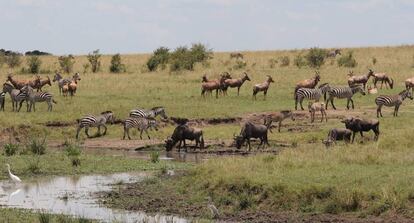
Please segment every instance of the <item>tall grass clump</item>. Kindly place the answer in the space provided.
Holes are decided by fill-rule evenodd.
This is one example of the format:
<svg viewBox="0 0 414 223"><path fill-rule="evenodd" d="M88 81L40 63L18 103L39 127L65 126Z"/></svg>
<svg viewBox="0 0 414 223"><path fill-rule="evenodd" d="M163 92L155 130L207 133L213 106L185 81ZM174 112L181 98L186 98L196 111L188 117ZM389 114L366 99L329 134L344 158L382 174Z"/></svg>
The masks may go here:
<svg viewBox="0 0 414 223"><path fill-rule="evenodd" d="M125 72L125 66L122 62L121 56L119 53L112 56L111 61L110 69L109 69L111 73L118 73Z"/></svg>
<svg viewBox="0 0 414 223"><path fill-rule="evenodd" d="M26 62L27 62L28 70L31 74L35 74L39 73L42 62L39 56L29 56Z"/></svg>
<svg viewBox="0 0 414 223"><path fill-rule="evenodd" d="M158 163L159 161L159 152L155 151L153 151L152 153L151 151L150 158L151 162L154 163Z"/></svg>
<svg viewBox="0 0 414 223"><path fill-rule="evenodd" d="M160 67L162 70L165 69L166 65L168 62L170 54L169 53L169 49L165 47L160 47L154 51L152 56L149 59L146 64L150 72L151 71L155 71Z"/></svg>
<svg viewBox="0 0 414 223"><path fill-rule="evenodd" d="M59 64L61 69L62 70L67 73L73 72L72 71L73 67L75 63L75 59L73 55L68 55L66 56L59 56L58 59Z"/></svg>
<svg viewBox="0 0 414 223"><path fill-rule="evenodd" d="M26 145L27 149L28 150L33 154L38 155L42 155L46 154L47 147L46 144L46 136L41 139L35 138L30 139L28 144Z"/></svg>
<svg viewBox="0 0 414 223"><path fill-rule="evenodd" d="M101 64L100 59L102 55L99 53L99 49L97 49L87 55L87 58L89 62L91 65L91 71L94 73L98 72L100 70Z"/></svg>
<svg viewBox="0 0 414 223"><path fill-rule="evenodd" d="M338 59L338 66L341 67L355 67L357 66L357 62L353 55L353 52L351 51L344 54L339 58Z"/></svg>
<svg viewBox="0 0 414 223"><path fill-rule="evenodd" d="M8 143L3 146L4 150L4 155L8 156L12 156L16 154L19 147L19 145L18 144Z"/></svg>
<svg viewBox="0 0 414 223"><path fill-rule="evenodd" d="M328 52L324 49L319 48L315 47L316 48L311 48L305 57L309 66L313 68L318 68L322 66L324 64L327 53Z"/></svg>
<svg viewBox="0 0 414 223"><path fill-rule="evenodd" d="M51 222L51 215L47 213L40 213L39 216L39 222L42 223L47 223Z"/></svg>
<svg viewBox="0 0 414 223"><path fill-rule="evenodd" d="M81 165L80 157L82 152L82 151L79 145L70 143L71 142L66 142L65 145L64 149L67 155L71 161L72 166L76 167Z"/></svg>
<svg viewBox="0 0 414 223"><path fill-rule="evenodd" d="M305 58L300 54L299 54L295 56L293 63L296 67L301 68L307 65Z"/></svg>
<svg viewBox="0 0 414 223"><path fill-rule="evenodd" d="M272 58L268 60L269 67L271 68L275 68L275 67L278 62L278 60L273 58Z"/></svg>
<svg viewBox="0 0 414 223"><path fill-rule="evenodd" d="M288 56L281 56L279 59L280 63L280 67L284 67L289 66L290 62L290 60Z"/></svg>

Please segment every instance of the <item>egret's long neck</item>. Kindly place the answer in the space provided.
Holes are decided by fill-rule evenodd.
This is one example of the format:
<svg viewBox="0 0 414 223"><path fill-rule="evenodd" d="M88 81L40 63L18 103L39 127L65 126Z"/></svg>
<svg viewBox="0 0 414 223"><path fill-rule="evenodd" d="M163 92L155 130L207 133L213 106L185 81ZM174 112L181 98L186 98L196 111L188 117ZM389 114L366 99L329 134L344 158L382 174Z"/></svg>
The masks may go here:
<svg viewBox="0 0 414 223"><path fill-rule="evenodd" d="M10 176L11 174L10 167L8 165L7 169L8 167L8 172Z"/></svg>

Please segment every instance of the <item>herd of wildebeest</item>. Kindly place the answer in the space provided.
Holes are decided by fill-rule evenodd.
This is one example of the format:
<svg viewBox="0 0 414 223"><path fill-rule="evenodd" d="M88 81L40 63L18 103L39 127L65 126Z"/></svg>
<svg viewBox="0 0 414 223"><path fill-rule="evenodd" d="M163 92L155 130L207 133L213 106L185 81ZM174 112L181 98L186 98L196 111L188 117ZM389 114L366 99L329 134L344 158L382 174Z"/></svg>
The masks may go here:
<svg viewBox="0 0 414 223"><path fill-rule="evenodd" d="M316 112L321 112L321 122L327 121L327 111L329 103L335 111L334 99L347 99L347 109L354 108L353 94L377 94L377 84L381 82L380 90L384 84L386 88L394 88L394 81L387 73L374 73L370 68L367 74L358 76L351 71L348 75L347 86L332 86L328 83L319 84L321 77L318 71L312 78L298 82L294 88L293 95L296 111L299 103L301 109L304 110L302 103L305 98L309 101L308 108L310 115L310 121L314 122ZM19 112L24 101L27 103L27 112L35 111L35 103L40 102L48 102L48 111L52 111L53 103L57 104L51 93L41 91L44 85L53 85L49 77L43 79L38 75L32 80L17 79L11 73L4 84L0 99L0 109L4 111L5 97L8 92L12 101L13 111ZM251 121L243 122L240 134L234 137L234 145L238 150L247 143L248 149L251 150L250 139L260 139L259 148L268 146L268 131L271 131L272 123L278 123L278 131L281 132L281 124L283 120L289 118L295 121L295 112L291 110L265 113L263 124ZM374 140L378 139L380 132L378 119L368 119L357 117L349 117L340 121L345 124L345 128L335 128L329 130L327 139L322 142L328 146L335 144L337 140L342 140L346 143L353 142L358 131L362 137L364 132L373 131L375 135ZM164 106L148 109L137 108L130 111L129 117L122 121L124 132L123 139L130 139L129 130L134 127L139 130L141 139L144 131L150 140L148 130L158 130L159 126L156 116L160 116L162 121L168 120ZM240 92L240 89L245 81L252 81L245 71L240 78L234 78L227 72L223 72L218 79L209 80L206 75L202 75L201 94L203 98L215 92L215 97L226 96L229 88L237 88L237 96ZM186 140L195 141L195 148L205 148L202 129L190 126L185 119L180 119L170 138L164 141L167 152L171 150L177 145L179 152L182 146L186 149ZM114 123L115 119L113 111L105 111L98 115L87 115L77 120L76 140L84 127L87 138L91 137L88 132L90 127L96 127L98 130L95 136L105 135L107 130L106 123ZM379 95L375 100L377 107L377 118L382 117L382 106L394 107L394 116L398 116L399 107L406 98L413 99L414 77L405 81L406 88L396 95ZM72 77L66 78L56 72L52 81L57 83L59 94L65 97L69 94L74 96L78 87L78 83L81 79L79 73L75 73ZM256 100L256 96L259 92L263 92L265 101L270 84L275 81L268 75L263 83L253 85L253 99ZM371 76L373 80L373 88L366 86ZM103 127L104 132L100 134Z"/></svg>

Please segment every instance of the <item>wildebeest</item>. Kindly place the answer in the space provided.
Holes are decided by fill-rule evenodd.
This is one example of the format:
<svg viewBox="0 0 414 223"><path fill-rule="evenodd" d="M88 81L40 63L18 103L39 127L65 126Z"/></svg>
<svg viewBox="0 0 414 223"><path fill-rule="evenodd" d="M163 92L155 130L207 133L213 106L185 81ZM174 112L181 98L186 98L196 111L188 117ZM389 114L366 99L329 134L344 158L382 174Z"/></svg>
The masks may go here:
<svg viewBox="0 0 414 223"><path fill-rule="evenodd" d="M379 121L376 119L364 119L356 117L349 117L345 119L340 122L345 123L345 127L353 132L352 137L352 142L354 142L354 140L356 132L360 132L361 137L363 137L363 132L371 131L372 130L375 134L374 140L378 140L380 132L379 127Z"/></svg>
<svg viewBox="0 0 414 223"><path fill-rule="evenodd" d="M233 58L240 59L238 58L243 59L244 58L243 54L238 52L236 53L230 53L230 57L231 59Z"/></svg>
<svg viewBox="0 0 414 223"><path fill-rule="evenodd" d="M232 79L228 79L224 80L223 93L225 95L227 95L227 91L228 87L232 88L236 88L237 86L237 95L239 95L239 92L241 87L245 81L250 81L250 78L249 78L247 73L245 72L244 71L244 76L240 78Z"/></svg>
<svg viewBox="0 0 414 223"><path fill-rule="evenodd" d="M327 139L322 142L328 147L336 143L336 141L342 140L346 142L344 143L349 143L351 140L352 131L348 129L340 128L335 128L329 130Z"/></svg>
<svg viewBox="0 0 414 223"><path fill-rule="evenodd" d="M165 146L167 151L171 151L175 145L179 142L178 149L179 152L181 149L181 144L184 143L184 149L187 151L185 139L192 141L195 140L196 144L196 147L200 146L200 150L204 148L204 144L203 131L200 129L191 127L186 124L182 124L184 125L178 125L175 129L171 137L170 137L166 140L165 141L166 145Z"/></svg>
<svg viewBox="0 0 414 223"><path fill-rule="evenodd" d="M390 78L388 74L384 73L375 73L373 76L374 80L373 78L374 87L377 88L377 82L381 81L381 85L380 88L381 90L384 83L385 81L385 86L387 89L387 84L392 90L393 88L394 80L391 78Z"/></svg>
<svg viewBox="0 0 414 223"><path fill-rule="evenodd" d="M256 101L256 94L259 92L263 91L264 93L264 99L266 99L267 92L271 82L274 82L271 76L267 75L267 80L263 83L254 85L253 90L253 97Z"/></svg>
<svg viewBox="0 0 414 223"><path fill-rule="evenodd" d="M279 112L274 112L267 114L264 120L264 125L266 125L269 129L270 132L272 132L271 127L272 122L278 122L278 132L280 132L281 124L283 120L290 117L292 121L295 121L294 114L291 110L283 110Z"/></svg>
<svg viewBox="0 0 414 223"><path fill-rule="evenodd" d="M353 71L352 71L347 75L349 76L348 80L348 84L349 86L353 86L357 84L363 84L363 88L365 91L366 84L371 76L374 76L374 73L370 68L369 71L366 75L356 76L353 75Z"/></svg>
<svg viewBox="0 0 414 223"><path fill-rule="evenodd" d="M294 93L296 93L297 90L301 88L315 88L318 83L320 80L320 75L318 71L315 71L315 76L313 78L309 79L303 80L297 83L295 89Z"/></svg>
<svg viewBox="0 0 414 223"><path fill-rule="evenodd" d="M244 145L245 141L247 141L248 147L249 152L251 148L250 139L252 138L256 138L260 139L260 143L258 147L258 150L262 144L264 149L265 145L269 145L268 140L268 126L261 124L255 124L250 122L246 122L243 126L239 135L238 136L234 136L234 140L236 148L239 149Z"/></svg>

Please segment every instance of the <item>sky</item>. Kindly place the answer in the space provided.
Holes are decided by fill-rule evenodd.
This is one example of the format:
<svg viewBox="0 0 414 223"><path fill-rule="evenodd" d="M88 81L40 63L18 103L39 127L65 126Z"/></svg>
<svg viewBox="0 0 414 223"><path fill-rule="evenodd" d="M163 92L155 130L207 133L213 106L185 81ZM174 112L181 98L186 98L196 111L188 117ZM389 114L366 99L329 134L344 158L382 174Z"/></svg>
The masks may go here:
<svg viewBox="0 0 414 223"><path fill-rule="evenodd" d="M414 44L414 1L410 0L280 0L0 0L0 47L21 52L37 49L59 55L64 54L85 54L99 48L104 54L123 53L148 53L161 46L165 46L171 49L185 45L189 46L193 43L202 43L216 51L273 50L318 47L351 47Z"/></svg>

